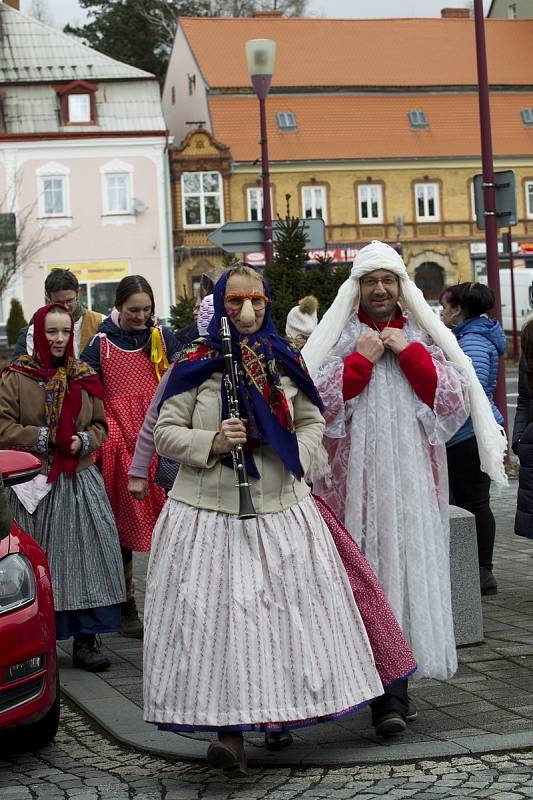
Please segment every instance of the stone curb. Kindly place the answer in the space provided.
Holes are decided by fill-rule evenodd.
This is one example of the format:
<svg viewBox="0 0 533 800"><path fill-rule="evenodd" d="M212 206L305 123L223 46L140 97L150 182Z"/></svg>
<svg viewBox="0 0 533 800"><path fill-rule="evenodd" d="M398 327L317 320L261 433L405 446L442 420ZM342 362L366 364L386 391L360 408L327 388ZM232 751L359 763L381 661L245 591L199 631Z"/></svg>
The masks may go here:
<svg viewBox="0 0 533 800"><path fill-rule="evenodd" d="M421 759L476 755L501 751L518 750L533 747L533 725L531 730L508 734L489 734L473 737L461 737L444 741L436 739L417 743L385 742L372 748L342 747L324 744L317 746L296 744L284 753L269 753L259 746L247 746L249 764L255 767L334 767L374 763L387 764ZM175 760L196 762L205 760L206 749L205 740L198 740L191 736L162 732L143 721L141 709L94 673L83 672L69 667L66 653L59 651L61 689L63 693L118 741L133 748Z"/></svg>

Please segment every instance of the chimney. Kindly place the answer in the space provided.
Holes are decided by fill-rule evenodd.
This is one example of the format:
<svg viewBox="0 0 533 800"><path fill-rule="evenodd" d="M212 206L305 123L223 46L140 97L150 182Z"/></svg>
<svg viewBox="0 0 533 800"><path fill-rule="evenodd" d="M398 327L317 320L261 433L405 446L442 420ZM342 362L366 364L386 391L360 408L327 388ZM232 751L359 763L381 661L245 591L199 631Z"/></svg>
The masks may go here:
<svg viewBox="0 0 533 800"><path fill-rule="evenodd" d="M258 18L279 18L283 17L283 10L270 10L268 11L254 11L251 17Z"/></svg>
<svg viewBox="0 0 533 800"><path fill-rule="evenodd" d="M470 12L469 8L442 8L441 11L441 18L452 19L470 19Z"/></svg>
<svg viewBox="0 0 533 800"><path fill-rule="evenodd" d="M3 0L4 4L18 11L20 10L20 0Z"/></svg>

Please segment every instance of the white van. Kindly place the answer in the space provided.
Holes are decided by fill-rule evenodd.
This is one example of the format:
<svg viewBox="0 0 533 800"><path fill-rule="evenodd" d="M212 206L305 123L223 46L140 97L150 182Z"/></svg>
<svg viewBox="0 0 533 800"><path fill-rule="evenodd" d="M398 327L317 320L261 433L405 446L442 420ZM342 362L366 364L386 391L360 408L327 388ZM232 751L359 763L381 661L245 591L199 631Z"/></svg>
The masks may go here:
<svg viewBox="0 0 533 800"><path fill-rule="evenodd" d="M533 269L525 268L514 268L514 280L517 330L520 332L524 322L533 312ZM502 326L506 333L512 333L512 308L510 282L510 270L502 267L499 271L502 314ZM487 275L480 275L477 280L481 283L487 284Z"/></svg>

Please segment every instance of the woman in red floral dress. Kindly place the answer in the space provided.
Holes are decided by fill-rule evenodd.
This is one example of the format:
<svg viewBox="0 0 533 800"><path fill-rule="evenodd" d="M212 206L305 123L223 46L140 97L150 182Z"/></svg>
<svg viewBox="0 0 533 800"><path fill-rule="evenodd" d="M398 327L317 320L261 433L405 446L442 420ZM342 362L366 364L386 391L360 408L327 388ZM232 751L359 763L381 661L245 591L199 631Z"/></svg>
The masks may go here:
<svg viewBox="0 0 533 800"><path fill-rule="evenodd" d="M155 325L155 307L153 291L143 276L128 276L118 284L115 299L115 310L101 325L97 334L80 356L100 374L105 389L104 404L109 426L109 436L101 451L101 465L105 486L115 517L121 545L127 594L127 599L122 611L122 634L138 638L142 637L143 631L135 603L133 579L133 551L150 551L152 530L165 501L165 492L154 483L155 461L151 465L148 481L136 492L136 500L128 489L128 473L138 434L156 388L176 349L176 340L170 329Z"/></svg>

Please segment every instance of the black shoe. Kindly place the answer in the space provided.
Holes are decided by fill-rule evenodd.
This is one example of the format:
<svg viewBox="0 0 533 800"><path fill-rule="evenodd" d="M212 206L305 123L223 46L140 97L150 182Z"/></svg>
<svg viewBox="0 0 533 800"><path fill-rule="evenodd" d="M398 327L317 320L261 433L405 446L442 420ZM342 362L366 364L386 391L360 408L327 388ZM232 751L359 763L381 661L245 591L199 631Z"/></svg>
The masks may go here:
<svg viewBox="0 0 533 800"><path fill-rule="evenodd" d="M406 712L404 716L405 721L409 723L413 722L417 719L418 715L417 707L413 701L410 698L408 701L408 707Z"/></svg>
<svg viewBox="0 0 533 800"><path fill-rule="evenodd" d="M376 735L382 737L387 737L396 735L404 732L407 727L405 719L400 712L393 711L383 715L382 717L378 719L374 725Z"/></svg>
<svg viewBox="0 0 533 800"><path fill-rule="evenodd" d="M122 604L121 611L121 633L124 637L142 639L144 633L143 624L139 617L136 605L135 598L132 597Z"/></svg>
<svg viewBox="0 0 533 800"><path fill-rule="evenodd" d="M100 648L96 642L96 637L87 635L82 638L75 637L73 645L73 655L72 659L73 667L85 670L91 672L95 672L105 670L109 668L111 664L110 659L101 653Z"/></svg>
<svg viewBox="0 0 533 800"><path fill-rule="evenodd" d="M482 596L494 595L498 592L496 580L491 569L480 565L479 571L480 575L480 587Z"/></svg>
<svg viewBox="0 0 533 800"><path fill-rule="evenodd" d="M270 751L278 751L283 750L289 747L293 744L293 735L288 731L281 731L279 732L267 732L265 735L265 748Z"/></svg>

